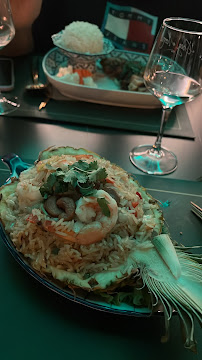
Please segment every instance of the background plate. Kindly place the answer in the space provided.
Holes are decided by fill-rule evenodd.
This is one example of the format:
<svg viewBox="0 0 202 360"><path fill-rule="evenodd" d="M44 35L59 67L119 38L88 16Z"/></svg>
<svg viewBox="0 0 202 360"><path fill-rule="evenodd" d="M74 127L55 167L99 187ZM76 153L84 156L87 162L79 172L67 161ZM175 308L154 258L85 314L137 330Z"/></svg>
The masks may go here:
<svg viewBox="0 0 202 360"><path fill-rule="evenodd" d="M96 81L98 88L94 88L82 85L70 84L58 79L55 75L57 74L59 67L68 65L68 57L57 48L52 48L45 56L42 63L43 69L49 81L62 95L78 100L108 105L129 107L149 109L156 108L161 108L161 102L149 93L120 90L119 86L112 80L106 76ZM147 54L138 53L126 51L115 50L111 52L110 56L115 57L124 58L131 61L139 61L143 66L146 65L148 58Z"/></svg>

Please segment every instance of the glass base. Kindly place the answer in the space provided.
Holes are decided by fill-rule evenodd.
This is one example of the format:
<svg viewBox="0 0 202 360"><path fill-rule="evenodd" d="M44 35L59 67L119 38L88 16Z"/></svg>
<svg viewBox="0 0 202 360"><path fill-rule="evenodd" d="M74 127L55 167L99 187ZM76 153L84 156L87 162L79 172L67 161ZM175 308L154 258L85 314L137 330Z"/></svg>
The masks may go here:
<svg viewBox="0 0 202 360"><path fill-rule="evenodd" d="M177 166L177 159L175 154L165 148L161 148L159 152L151 145L142 145L132 149L130 153L130 159L133 164L140 170L148 174L157 175L165 175L171 173L176 170Z"/></svg>
<svg viewBox="0 0 202 360"><path fill-rule="evenodd" d="M19 101L18 103L18 98L13 96L9 97L6 97L2 95L0 95L0 115L4 115L12 112L18 109L20 106Z"/></svg>

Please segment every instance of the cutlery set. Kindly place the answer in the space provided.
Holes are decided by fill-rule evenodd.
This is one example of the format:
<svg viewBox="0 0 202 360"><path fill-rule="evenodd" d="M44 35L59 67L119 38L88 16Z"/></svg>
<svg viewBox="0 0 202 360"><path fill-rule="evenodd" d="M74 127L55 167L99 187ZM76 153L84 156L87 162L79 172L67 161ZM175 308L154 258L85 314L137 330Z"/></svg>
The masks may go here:
<svg viewBox="0 0 202 360"><path fill-rule="evenodd" d="M45 98L44 100L40 102L38 109L39 111L46 107L46 106L50 99L50 93L51 85L48 84L40 81L40 75L39 77L40 71L40 60L38 56L34 56L32 60L31 70L32 78L32 83L26 85L25 89L28 92L32 95L37 96L45 96Z"/></svg>

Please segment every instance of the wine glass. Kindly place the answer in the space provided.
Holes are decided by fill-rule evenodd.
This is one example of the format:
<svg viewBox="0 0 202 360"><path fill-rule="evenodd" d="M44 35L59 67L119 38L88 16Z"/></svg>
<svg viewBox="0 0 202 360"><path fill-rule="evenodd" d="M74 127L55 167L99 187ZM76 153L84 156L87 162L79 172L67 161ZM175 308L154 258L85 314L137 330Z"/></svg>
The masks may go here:
<svg viewBox="0 0 202 360"><path fill-rule="evenodd" d="M8 44L14 38L15 34L15 28L13 23L11 9L9 0L0 0L0 50ZM0 92L0 115L3 115L11 112L17 109L20 105L18 102L17 97L7 97L7 98L2 94Z"/></svg>
<svg viewBox="0 0 202 360"><path fill-rule="evenodd" d="M154 145L141 145L133 148L130 154L130 160L137 168L146 173L157 175L164 175L173 172L177 167L177 158L173 152L165 148L161 147L161 143L164 131L165 125L168 120L171 110L176 106L192 100L201 93L202 77L202 21L173 17L164 19L155 41L146 66L144 74L144 81L146 86L151 93L160 100L162 107L162 117L159 131Z"/></svg>

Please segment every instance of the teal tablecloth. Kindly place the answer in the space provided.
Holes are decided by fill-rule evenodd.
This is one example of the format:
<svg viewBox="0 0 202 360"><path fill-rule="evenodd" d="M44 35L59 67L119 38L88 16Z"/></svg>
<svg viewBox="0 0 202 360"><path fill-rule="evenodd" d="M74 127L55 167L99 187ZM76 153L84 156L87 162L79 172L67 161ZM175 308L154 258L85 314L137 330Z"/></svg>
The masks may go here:
<svg viewBox="0 0 202 360"><path fill-rule="evenodd" d="M20 359L39 360L43 359L56 360L68 359L109 360L113 359L120 360L148 359L163 360L177 359L182 360L201 360L202 354L201 329L196 321L195 334L198 341L198 356L183 348L181 333L178 316L173 316L170 325L170 341L163 345L160 340L164 332L164 321L162 317L138 318L132 316L116 315L91 309L75 302L64 299L43 286L25 272L13 258L1 240L0 242L0 274L1 302L0 311L1 323L0 332L1 346L0 350L1 358L7 360ZM150 193L161 202L164 215L173 238L186 245L202 245L201 231L202 223L190 210L190 201L193 200L202 206L202 183L152 177L139 175L137 179L143 186L147 187ZM10 173L2 163L0 169L0 179L2 185Z"/></svg>

